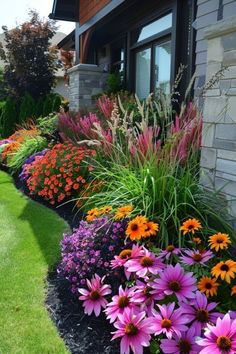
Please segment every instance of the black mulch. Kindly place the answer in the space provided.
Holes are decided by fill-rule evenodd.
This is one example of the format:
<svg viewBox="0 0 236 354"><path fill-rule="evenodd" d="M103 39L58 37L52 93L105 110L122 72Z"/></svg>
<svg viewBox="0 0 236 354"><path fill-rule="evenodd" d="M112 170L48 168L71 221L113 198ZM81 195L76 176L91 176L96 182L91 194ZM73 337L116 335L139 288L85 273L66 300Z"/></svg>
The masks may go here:
<svg viewBox="0 0 236 354"><path fill-rule="evenodd" d="M114 327L110 325L103 314L96 318L94 315L90 316L86 316L83 311L81 304L71 292L70 292L68 284L62 277L55 272L53 272L47 277L48 287L48 292L46 301L46 305L52 319L56 325L61 335L72 354L119 354L119 346L118 341L111 342L111 331L114 331Z"/></svg>

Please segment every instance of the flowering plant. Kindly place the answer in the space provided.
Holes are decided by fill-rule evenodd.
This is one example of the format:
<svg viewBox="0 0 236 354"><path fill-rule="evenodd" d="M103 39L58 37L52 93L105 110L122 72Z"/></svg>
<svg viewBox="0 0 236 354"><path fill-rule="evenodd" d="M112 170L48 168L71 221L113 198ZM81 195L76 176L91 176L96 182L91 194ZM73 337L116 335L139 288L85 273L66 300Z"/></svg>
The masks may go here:
<svg viewBox="0 0 236 354"><path fill-rule="evenodd" d="M44 156L32 162L32 164L27 167L27 172L30 176L27 181L27 185L31 194L36 194L43 197L52 204L59 203L70 197L75 193L85 184L90 168L89 164L83 163L86 159L94 154L93 150L79 148L69 143L65 144L57 144L50 150L46 152Z"/></svg>

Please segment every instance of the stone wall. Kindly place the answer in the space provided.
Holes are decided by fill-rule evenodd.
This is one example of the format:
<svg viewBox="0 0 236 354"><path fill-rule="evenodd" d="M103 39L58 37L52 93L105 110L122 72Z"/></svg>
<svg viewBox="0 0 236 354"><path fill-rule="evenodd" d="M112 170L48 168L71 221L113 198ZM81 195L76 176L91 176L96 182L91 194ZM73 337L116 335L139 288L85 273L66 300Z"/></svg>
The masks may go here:
<svg viewBox="0 0 236 354"><path fill-rule="evenodd" d="M78 111L79 109L92 107L94 104L94 96L104 91L107 79L107 73L104 73L102 69L96 65L84 64L79 64L68 70L69 80L69 88L70 106L70 110L74 111Z"/></svg>
<svg viewBox="0 0 236 354"><path fill-rule="evenodd" d="M225 195L227 199L231 215L235 218L235 227L236 225L236 16L233 16L209 26L205 32L204 37L207 42L207 63L206 76L208 80L211 76L221 68L226 66L228 70L225 70L223 78L206 93L203 114L203 133L201 163L203 173L202 182L207 187L222 191Z"/></svg>

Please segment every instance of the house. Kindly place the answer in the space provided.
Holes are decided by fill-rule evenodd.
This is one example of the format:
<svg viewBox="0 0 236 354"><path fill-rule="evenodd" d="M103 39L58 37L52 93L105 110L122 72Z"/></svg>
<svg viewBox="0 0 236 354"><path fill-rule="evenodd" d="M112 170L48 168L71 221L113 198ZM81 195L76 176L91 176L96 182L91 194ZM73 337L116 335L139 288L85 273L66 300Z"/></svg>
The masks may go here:
<svg viewBox="0 0 236 354"><path fill-rule="evenodd" d="M70 78L70 93L71 109L76 110L84 106L90 106L94 95L102 91L105 86L108 72L118 73L124 85L127 89L137 93L140 98L144 98L151 92L161 89L168 93L181 63L187 66L184 77L181 83L180 92L184 92L194 71L196 74L194 93L197 96L201 87L218 72L218 79L205 93L203 116L204 121L203 130L201 165L203 173L202 183L210 188L221 189L228 199L231 213L236 219L236 0L55 0L50 18L72 21L76 22L76 29L59 44L65 49L71 49L74 45L76 52L76 65L68 71Z"/></svg>

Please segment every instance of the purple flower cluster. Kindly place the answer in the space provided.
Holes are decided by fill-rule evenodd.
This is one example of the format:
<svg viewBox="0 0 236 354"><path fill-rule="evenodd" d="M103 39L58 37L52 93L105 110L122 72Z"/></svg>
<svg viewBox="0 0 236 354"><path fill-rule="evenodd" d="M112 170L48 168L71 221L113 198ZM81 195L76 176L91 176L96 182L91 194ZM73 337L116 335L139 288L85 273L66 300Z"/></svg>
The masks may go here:
<svg viewBox="0 0 236 354"><path fill-rule="evenodd" d="M124 247L125 236L125 232L127 221L123 220L118 222L111 221L106 217L96 219L91 223L81 220L79 227L73 230L73 234L66 234L61 243L62 260L58 270L64 277L70 281L72 293L76 293L79 287L85 285L85 278L91 279L95 272L101 276L106 275L107 277L117 271L112 270L110 267L110 261L114 258L115 254L119 254Z"/></svg>
<svg viewBox="0 0 236 354"><path fill-rule="evenodd" d="M25 162L22 167L21 173L19 175L19 179L22 181L20 182L25 182L30 176L28 169L29 165L30 165L37 159L45 155L48 150L49 149L44 149L43 151L37 152L30 156L25 160Z"/></svg>

